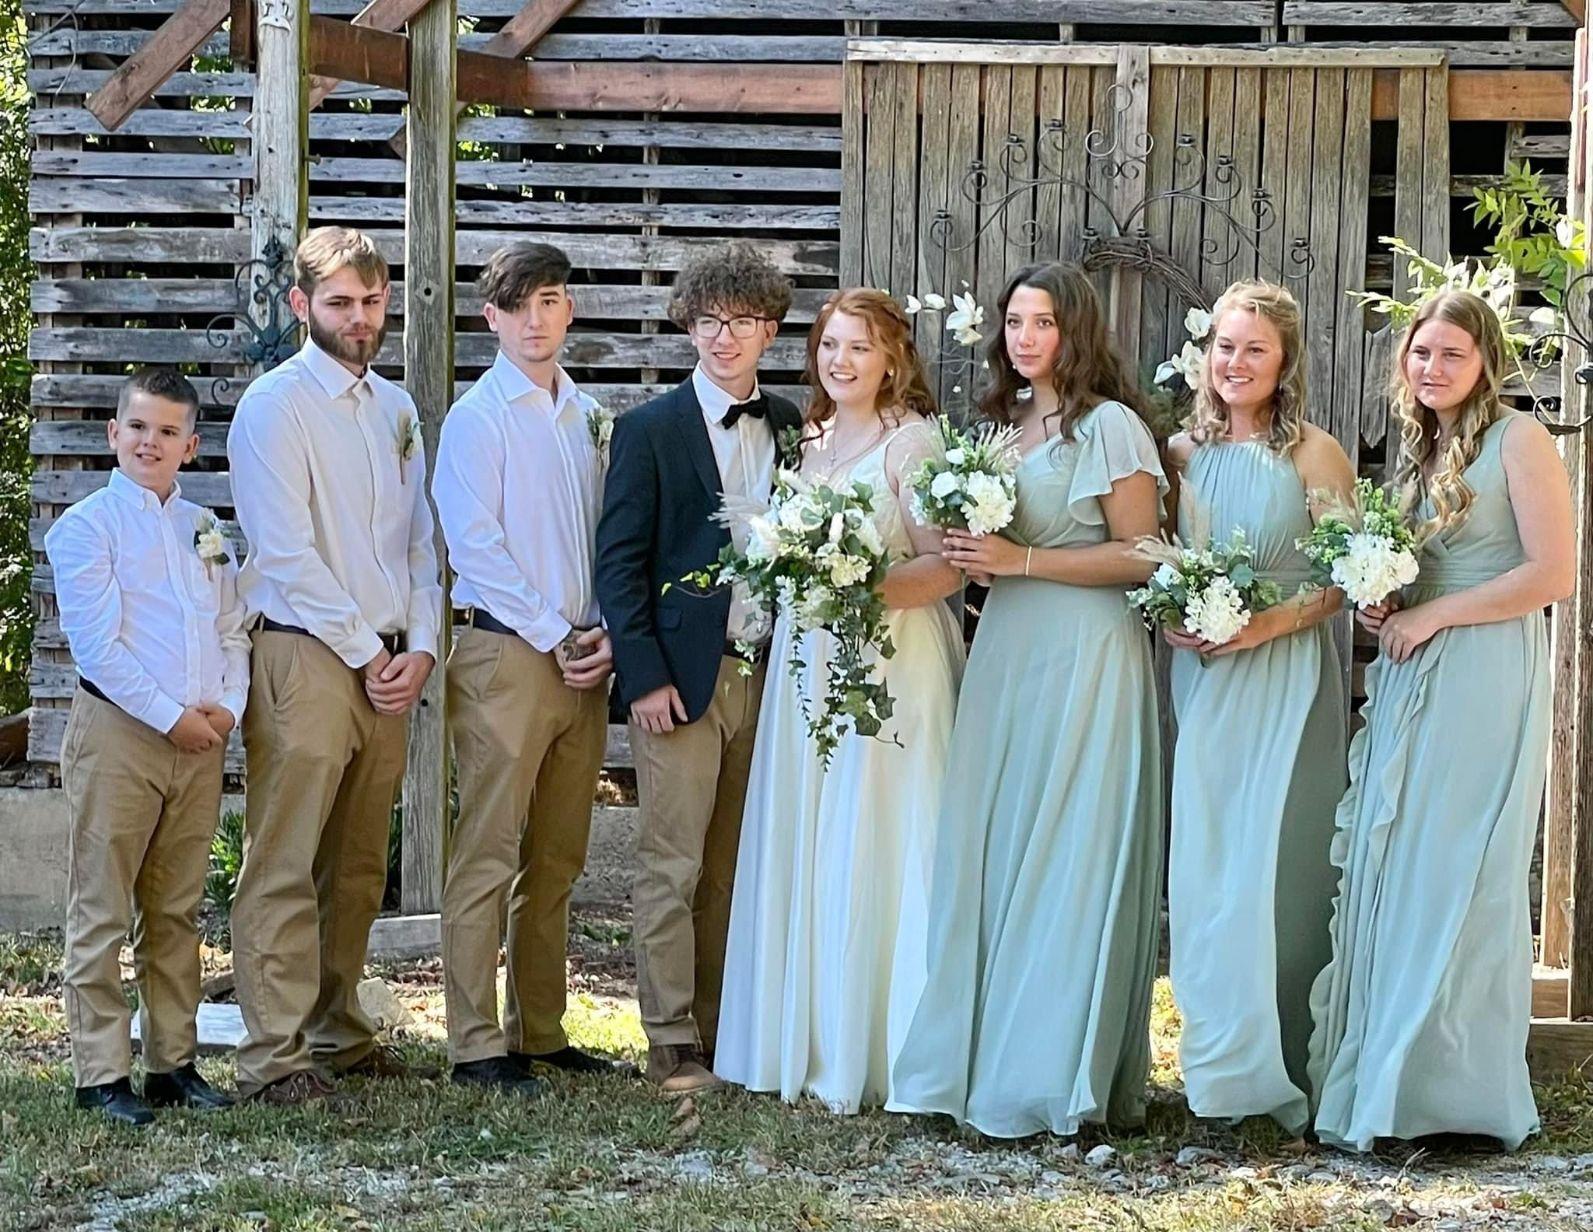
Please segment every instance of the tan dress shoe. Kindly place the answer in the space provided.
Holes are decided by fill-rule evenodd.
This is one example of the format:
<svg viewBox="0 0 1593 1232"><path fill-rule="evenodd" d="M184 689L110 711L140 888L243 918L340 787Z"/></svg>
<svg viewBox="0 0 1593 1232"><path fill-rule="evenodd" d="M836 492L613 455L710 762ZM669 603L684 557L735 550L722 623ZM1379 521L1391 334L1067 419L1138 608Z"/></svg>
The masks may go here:
<svg viewBox="0 0 1593 1232"><path fill-rule="evenodd" d="M705 1065L700 1050L691 1045L665 1045L650 1047L645 1077L649 1082L667 1094L685 1094L722 1086L724 1082Z"/></svg>

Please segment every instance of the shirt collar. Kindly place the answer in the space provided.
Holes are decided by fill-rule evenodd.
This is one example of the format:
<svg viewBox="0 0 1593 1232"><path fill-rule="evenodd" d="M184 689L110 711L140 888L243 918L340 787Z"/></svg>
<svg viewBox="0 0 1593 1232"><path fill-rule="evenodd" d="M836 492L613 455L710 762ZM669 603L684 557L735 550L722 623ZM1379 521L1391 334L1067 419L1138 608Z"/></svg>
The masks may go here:
<svg viewBox="0 0 1593 1232"><path fill-rule="evenodd" d="M163 506L157 494L134 481L118 467L111 472L108 486L112 494L137 508L160 511ZM172 488L164 507L169 509L181 495L180 484L174 479Z"/></svg>
<svg viewBox="0 0 1593 1232"><path fill-rule="evenodd" d="M557 395L553 396L535 382L517 365L500 350L495 359L491 370L506 403L512 404L521 399L536 395L538 404L549 404L556 419L578 396L577 386L561 366L557 366Z"/></svg>
<svg viewBox="0 0 1593 1232"><path fill-rule="evenodd" d="M730 407L740 402L706 375L699 364L693 369L692 380L697 399L707 420L716 425L721 424ZM754 387L748 400L754 399L760 394L759 386L755 377Z"/></svg>
<svg viewBox="0 0 1593 1232"><path fill-rule="evenodd" d="M368 389L369 369L364 377L355 376L349 369L311 341L306 341L300 352L305 366L329 396L335 398L352 393L358 385L365 384Z"/></svg>

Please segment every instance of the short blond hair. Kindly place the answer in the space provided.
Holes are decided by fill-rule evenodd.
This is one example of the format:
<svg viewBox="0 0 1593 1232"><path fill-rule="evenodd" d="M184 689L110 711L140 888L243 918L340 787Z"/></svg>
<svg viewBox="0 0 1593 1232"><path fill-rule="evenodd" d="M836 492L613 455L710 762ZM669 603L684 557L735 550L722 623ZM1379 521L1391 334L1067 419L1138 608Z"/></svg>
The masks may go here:
<svg viewBox="0 0 1593 1232"><path fill-rule="evenodd" d="M351 228L327 226L310 231L297 247L294 260L295 283L307 296L319 285L347 266L355 269L367 287L384 285L390 281L387 263L368 234Z"/></svg>

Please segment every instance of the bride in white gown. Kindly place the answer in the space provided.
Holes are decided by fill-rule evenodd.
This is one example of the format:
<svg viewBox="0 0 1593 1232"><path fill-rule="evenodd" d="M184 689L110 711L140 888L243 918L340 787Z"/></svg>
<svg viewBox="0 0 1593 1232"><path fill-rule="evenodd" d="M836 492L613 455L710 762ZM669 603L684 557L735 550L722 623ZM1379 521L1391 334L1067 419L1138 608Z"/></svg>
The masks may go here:
<svg viewBox="0 0 1593 1232"><path fill-rule="evenodd" d="M880 738L845 735L825 772L807 732L799 689L819 700L832 639L823 630L799 636L783 616L777 619L743 819L729 930L714 1070L727 1081L794 1100L806 1092L842 1113L889 1099L891 1067L925 980L926 907L941 783L964 656L962 632L944 599L960 587L960 573L942 558L940 531L918 525L909 515L909 478L923 459L940 448L931 398L911 336L911 325L896 302L879 291L857 289L832 295L810 333L808 377L815 389L801 473L823 482L849 477L869 484L875 493L875 522L893 562L882 587L895 655L883 663L883 675L896 706ZM793 652L809 666L800 686L788 670Z"/></svg>

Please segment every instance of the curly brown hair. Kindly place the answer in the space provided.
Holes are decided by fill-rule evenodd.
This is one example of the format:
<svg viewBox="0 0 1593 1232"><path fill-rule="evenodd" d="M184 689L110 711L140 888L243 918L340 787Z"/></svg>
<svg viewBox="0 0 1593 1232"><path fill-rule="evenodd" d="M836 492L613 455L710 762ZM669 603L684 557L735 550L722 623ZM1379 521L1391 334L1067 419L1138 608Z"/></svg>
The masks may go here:
<svg viewBox="0 0 1593 1232"><path fill-rule="evenodd" d="M687 262L676 276L668 306L669 319L684 331L695 317L716 312L732 315L752 315L780 322L791 307L792 285L750 240L735 240L708 250Z"/></svg>

